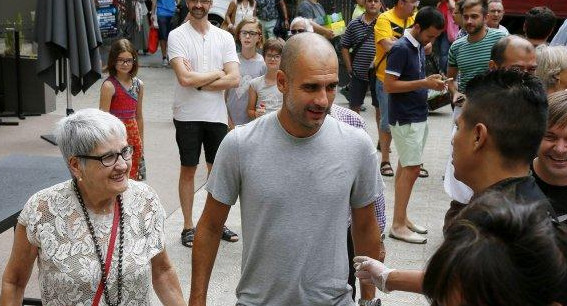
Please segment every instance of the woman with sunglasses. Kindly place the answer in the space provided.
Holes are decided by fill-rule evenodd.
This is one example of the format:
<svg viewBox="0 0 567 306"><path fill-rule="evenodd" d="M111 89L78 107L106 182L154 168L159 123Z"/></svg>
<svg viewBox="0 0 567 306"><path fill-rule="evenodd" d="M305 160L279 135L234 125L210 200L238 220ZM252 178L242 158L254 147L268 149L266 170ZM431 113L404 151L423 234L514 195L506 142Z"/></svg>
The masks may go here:
<svg viewBox="0 0 567 306"><path fill-rule="evenodd" d="M295 17L292 21L290 25L289 37L290 36L305 32L313 32L313 28L310 22L310 20L303 17Z"/></svg>
<svg viewBox="0 0 567 306"><path fill-rule="evenodd" d="M125 126L119 119L108 113L94 109L84 109L59 121L55 133L57 142L73 178L38 192L29 199L18 218L11 255L3 275L0 305L22 305L24 291L37 258L42 305L150 305L151 282L156 293L163 305L185 305L176 273L165 250L164 231L165 212L152 188L142 183L128 179L128 173L132 165L133 147L128 145Z"/></svg>

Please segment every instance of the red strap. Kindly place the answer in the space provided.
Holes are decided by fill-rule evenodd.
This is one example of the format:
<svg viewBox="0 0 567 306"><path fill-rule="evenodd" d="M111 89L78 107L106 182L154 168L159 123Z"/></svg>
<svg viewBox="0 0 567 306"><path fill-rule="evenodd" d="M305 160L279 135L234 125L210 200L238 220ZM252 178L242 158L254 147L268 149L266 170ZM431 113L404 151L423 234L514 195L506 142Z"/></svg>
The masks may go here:
<svg viewBox="0 0 567 306"><path fill-rule="evenodd" d="M120 211L118 201L116 201L114 207L114 212L113 225L111 230L111 234L106 258L105 263L104 276L108 277L112 259L112 255L114 250L117 232L120 216ZM101 277L101 281L99 283L97 291L93 300L92 306L98 306L99 303L104 290L104 285Z"/></svg>

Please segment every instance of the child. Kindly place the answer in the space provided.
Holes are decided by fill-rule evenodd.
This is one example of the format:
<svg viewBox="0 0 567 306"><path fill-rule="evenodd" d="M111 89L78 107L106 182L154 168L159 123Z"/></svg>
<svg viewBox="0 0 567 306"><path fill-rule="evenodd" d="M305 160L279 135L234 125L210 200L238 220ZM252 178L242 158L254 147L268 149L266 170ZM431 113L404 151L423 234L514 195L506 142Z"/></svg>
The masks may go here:
<svg viewBox="0 0 567 306"><path fill-rule="evenodd" d="M239 86L226 91L226 98L229 117L229 126L239 125L244 124L250 121L247 114L248 96L248 90L251 80L266 73L266 67L263 56L259 54L255 51L262 46L262 27L256 18L245 18L236 26L237 41L242 47L241 52L238 54L240 62L239 68L241 77Z"/></svg>
<svg viewBox="0 0 567 306"><path fill-rule="evenodd" d="M139 168L143 150L143 116L142 112L143 82L136 77L138 66L138 55L131 42L126 39L121 39L116 41L112 44L105 72L109 72L109 77L104 81L101 87L100 103L99 107L101 110L109 112L123 121L127 130L127 142L134 147L134 152L132 158L132 166L129 177L132 179L144 179L144 174L140 177Z"/></svg>
<svg viewBox="0 0 567 306"><path fill-rule="evenodd" d="M276 82L276 75L280 65L281 59L281 55L285 42L279 38L271 38L264 44L263 53L267 68L267 72L265 75L255 78L250 82L248 106L248 115L252 120L266 113L268 113L279 110L283 103L283 96L277 87Z"/></svg>

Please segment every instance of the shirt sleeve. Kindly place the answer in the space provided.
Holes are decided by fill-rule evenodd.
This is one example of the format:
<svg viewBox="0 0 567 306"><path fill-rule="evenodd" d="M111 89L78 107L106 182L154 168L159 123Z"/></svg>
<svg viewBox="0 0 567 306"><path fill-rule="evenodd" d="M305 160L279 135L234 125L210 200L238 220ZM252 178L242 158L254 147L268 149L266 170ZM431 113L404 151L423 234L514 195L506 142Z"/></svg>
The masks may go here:
<svg viewBox="0 0 567 306"><path fill-rule="evenodd" d="M237 127L227 134L219 146L211 172L207 182L206 189L212 196L213 198L222 203L228 205L234 205L238 197L241 184L241 180L237 136L238 130L241 128Z"/></svg>
<svg viewBox="0 0 567 306"><path fill-rule="evenodd" d="M381 18L381 16L379 16L374 27L374 31L375 39L376 44L379 44L380 41L387 38L391 38L394 36L391 28L390 23L386 18Z"/></svg>
<svg viewBox="0 0 567 306"><path fill-rule="evenodd" d="M362 134L360 146L361 147L360 154L361 158L358 159L358 167L356 176L351 191L350 204L352 208L359 208L364 207L374 202L378 196L382 187L378 185L378 170L377 166L378 162L377 151L370 137L362 130L356 130Z"/></svg>
<svg viewBox="0 0 567 306"><path fill-rule="evenodd" d="M354 22L357 20L352 20L349 24L341 38L341 46L348 49L352 47L353 47L354 42L353 41L353 34Z"/></svg>
<svg viewBox="0 0 567 306"><path fill-rule="evenodd" d="M39 210L39 206L40 198L37 193L28 200L18 217L18 223L26 228L26 235L29 242L36 247L40 247L40 243L38 238L37 229L38 222L41 220L42 214Z"/></svg>
<svg viewBox="0 0 567 306"><path fill-rule="evenodd" d="M315 17L313 13L313 11L310 6L307 2L309 0L304 0L299 4L298 8L297 15L306 18L311 19L315 19Z"/></svg>
<svg viewBox="0 0 567 306"><path fill-rule="evenodd" d="M146 198L150 204L150 209L145 218L145 223L147 235L148 258L151 258L165 250L165 244L164 227L166 216L165 211L156 192L150 187L146 185L148 189Z"/></svg>
<svg viewBox="0 0 567 306"><path fill-rule="evenodd" d="M388 55L386 63L386 68L385 72L388 74L393 75L399 78L404 71L407 60L407 50L397 43L395 43Z"/></svg>
<svg viewBox="0 0 567 306"><path fill-rule="evenodd" d="M454 43L450 46L448 54L448 64L450 67L454 67L458 68L457 59L458 51L458 47L461 45L458 43Z"/></svg>
<svg viewBox="0 0 567 306"><path fill-rule="evenodd" d="M223 33L225 44L225 50L224 54L223 63L224 64L231 62L235 62L239 63L239 60L238 55L236 49L235 42L232 36L227 32Z"/></svg>
<svg viewBox="0 0 567 306"><path fill-rule="evenodd" d="M178 34L180 33L177 31L172 31L168 37L167 46L168 44L167 53L168 57L170 61L175 58L178 57L187 58L187 55L184 51L185 48L183 46L181 37Z"/></svg>

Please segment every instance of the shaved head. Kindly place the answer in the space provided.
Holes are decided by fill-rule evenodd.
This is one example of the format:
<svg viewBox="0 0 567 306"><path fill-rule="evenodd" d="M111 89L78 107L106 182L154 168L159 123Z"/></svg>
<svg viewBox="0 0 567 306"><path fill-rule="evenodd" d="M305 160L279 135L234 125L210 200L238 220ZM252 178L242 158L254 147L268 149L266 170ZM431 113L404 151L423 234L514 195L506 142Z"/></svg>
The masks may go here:
<svg viewBox="0 0 567 306"><path fill-rule="evenodd" d="M320 35L315 33L304 32L299 34L294 35L287 41L282 53L280 68L290 79L296 70L301 68L296 66L300 54L303 58L307 58L315 60L327 60L331 56L336 63L338 68L338 59L334 48L327 39Z"/></svg>

